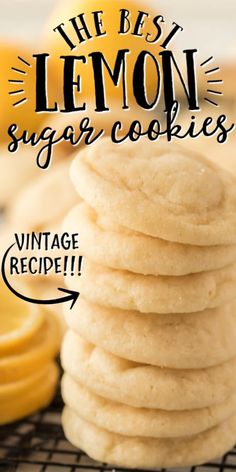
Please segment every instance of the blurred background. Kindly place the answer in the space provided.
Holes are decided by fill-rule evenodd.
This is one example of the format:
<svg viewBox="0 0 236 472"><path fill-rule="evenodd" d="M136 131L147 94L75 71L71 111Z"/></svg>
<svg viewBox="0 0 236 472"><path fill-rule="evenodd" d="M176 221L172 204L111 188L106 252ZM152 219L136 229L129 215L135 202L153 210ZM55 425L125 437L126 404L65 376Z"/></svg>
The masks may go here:
<svg viewBox="0 0 236 472"><path fill-rule="evenodd" d="M235 26L236 10L236 4L235 0L197 0L193 1L185 0L180 0L176 1L170 0L145 0L145 5L155 7L155 11L167 12L168 19L181 23L185 30L183 35L179 38L179 45L185 47L197 47L207 54L214 54L215 57L221 59L236 59L236 30ZM38 40L42 31L42 28L51 10L58 2L58 0L41 0L37 2L34 0L0 0L1 9L0 22L0 37L7 39L14 39L33 42L38 46Z"/></svg>

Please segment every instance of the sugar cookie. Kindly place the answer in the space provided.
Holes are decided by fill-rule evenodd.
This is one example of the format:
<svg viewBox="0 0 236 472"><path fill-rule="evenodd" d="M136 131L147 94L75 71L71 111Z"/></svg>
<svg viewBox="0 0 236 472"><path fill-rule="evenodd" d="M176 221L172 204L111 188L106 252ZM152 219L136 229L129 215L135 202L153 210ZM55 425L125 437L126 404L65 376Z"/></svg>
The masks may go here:
<svg viewBox="0 0 236 472"><path fill-rule="evenodd" d="M197 465L211 460L221 456L233 447L235 443L236 429L236 415L217 426L207 431L194 436L176 439L157 439L149 438L127 437L107 431L81 419L72 409L66 407L63 412L62 419L62 423L66 437L74 446L81 449L94 459L103 462L118 466L147 469Z"/></svg>
<svg viewBox="0 0 236 472"><path fill-rule="evenodd" d="M6 147L1 146L0 151L0 207L7 207L16 197L21 190L27 185L30 180L35 178L35 176L39 175L40 171L32 157L32 151L25 147L22 151L20 148L16 154L12 154L8 151Z"/></svg>
<svg viewBox="0 0 236 472"><path fill-rule="evenodd" d="M70 211L63 224L64 231L75 231L79 232L80 242L80 252L91 260L99 264L109 267L147 275L165 275L178 276L205 271L218 269L230 264L236 260L236 245L226 246L207 246L203 247L179 244L148 236L117 225L113 223L103 215L98 215L92 208L82 202Z"/></svg>
<svg viewBox="0 0 236 472"><path fill-rule="evenodd" d="M151 437L156 438L171 438L195 435L217 425L231 416L236 413L236 393L231 397L221 404L206 408L184 411L174 411L170 412L163 410L140 408L135 408L105 399L97 395L77 382L69 375L65 374L62 380L62 394L65 404L77 412L81 418L109 431L127 436Z"/></svg>
<svg viewBox="0 0 236 472"><path fill-rule="evenodd" d="M236 155L235 151L236 147L236 140L234 135L234 139L232 139L223 146L219 146L219 144L211 143L211 147L209 149L210 153L209 154L210 159L230 172L235 176L236 176ZM202 146L203 148L203 144L202 142Z"/></svg>
<svg viewBox="0 0 236 472"><path fill-rule="evenodd" d="M223 144L219 144L217 140L210 139L207 143L207 150L208 158L215 164L221 167L236 176L236 157L235 153L236 145L236 136L235 132L229 134L227 141ZM198 139L189 139L182 141L182 146L184 146L187 151L200 153L204 153L206 149L206 137L204 136L200 137L199 135ZM183 121L183 127L187 129L187 125L189 124L189 117L185 112L183 117L180 116L181 120L181 124ZM231 111L228 107L227 112L228 118L230 118L230 114L232 114L232 121L235 115L235 111L231 107ZM207 118L209 111L201 118ZM224 107L226 108L225 103Z"/></svg>
<svg viewBox="0 0 236 472"><path fill-rule="evenodd" d="M65 278L67 286L72 289L79 290L83 297L94 303L110 307L115 307L127 310L135 310L145 313L190 313L204 310L208 308L213 308L231 301L236 297L235 284L236 286L236 263L221 269L178 277L158 276L146 276L125 271L117 270L98 265L84 258L81 277L68 275Z"/></svg>
<svg viewBox="0 0 236 472"><path fill-rule="evenodd" d="M78 381L97 394L114 401L120 402L134 407L155 408L167 410L185 410L201 408L218 404L223 402L232 395L232 392L236 390L236 358L218 366L206 369L190 370L177 370L160 368L125 360L114 355L83 340L80 336L69 330L64 339L62 346L62 364L65 371Z"/></svg>
<svg viewBox="0 0 236 472"><path fill-rule="evenodd" d="M219 308L191 314L175 315L142 314L138 312L107 308L93 304L80 297L71 311L69 304L64 304L64 312L67 325L88 341L118 356L132 361L164 367L182 369L195 369L204 368L223 363L236 355L236 302ZM211 347L214 339L214 348Z"/></svg>
<svg viewBox="0 0 236 472"><path fill-rule="evenodd" d="M130 142L117 146L107 139L98 141L94 146L81 151L74 160L71 167L71 178L80 196L100 214L108 214L110 219L123 226L156 237L175 242L204 246L209 245L224 245L236 243L236 180L232 175L201 156L176 146L164 145L143 140L139 142Z"/></svg>
<svg viewBox="0 0 236 472"><path fill-rule="evenodd" d="M78 202L78 198L69 177L69 173L70 159L56 164L49 170L30 182L30 183L18 196L9 209L7 216L9 223L18 231L34 230L36 231L62 217Z"/></svg>

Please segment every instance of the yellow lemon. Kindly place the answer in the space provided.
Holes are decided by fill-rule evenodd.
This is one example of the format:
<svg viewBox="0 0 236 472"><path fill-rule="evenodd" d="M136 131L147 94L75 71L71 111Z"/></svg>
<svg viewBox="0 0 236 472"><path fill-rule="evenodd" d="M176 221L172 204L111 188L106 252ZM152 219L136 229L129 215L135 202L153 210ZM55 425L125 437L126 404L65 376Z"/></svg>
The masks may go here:
<svg viewBox="0 0 236 472"><path fill-rule="evenodd" d="M45 367L30 377L25 379L25 380L2 386L0 386L0 425L6 424L20 419L34 413L40 409L46 407L51 401L54 395L59 375L59 369L55 363L51 363L46 367Z"/></svg>
<svg viewBox="0 0 236 472"><path fill-rule="evenodd" d="M51 79L51 92L55 92L58 85L62 94L62 84L64 61L59 59L62 55L86 56L86 63L79 62L76 70L75 79L79 74L81 83L80 103L86 98L94 99L95 92L93 67L90 54L94 52L101 52L110 68L114 70L115 61L119 50L129 50L126 56L127 64L126 76L127 82L127 91L130 103L134 103L133 86L133 72L139 54L144 50L152 54L158 61L158 55L160 48L158 41L152 42L157 36L157 28L152 20L160 13L142 0L117 0L113 1L107 0L72 0L66 1L62 0L56 4L45 30L45 49L52 55L48 62ZM149 55L146 59L146 70L147 94L150 102L156 95L159 82L156 65L154 61ZM108 99L117 100L122 108L123 91L121 86L115 86L110 77L105 67L105 86ZM91 39L80 42L72 24L69 20L82 14ZM72 51L58 31L53 30L63 22L64 30L71 39L76 47ZM103 23L101 30L105 34L96 36L93 11L104 11L97 19ZM128 22L125 20L124 34L119 34L121 23L121 9L129 10ZM134 35L139 11L146 13L142 18L142 25L137 30L138 35ZM83 26L77 17L78 29ZM84 38L88 37L88 33L82 32ZM148 41L145 40L148 34ZM160 20L160 28L162 24Z"/></svg>
<svg viewBox="0 0 236 472"><path fill-rule="evenodd" d="M40 369L53 359L57 354L59 350L61 338L61 329L60 324L56 317L52 314L47 313L45 316L45 321L40 329L28 344L26 349L17 354L9 355L5 357L0 357L0 384L15 382L31 375L39 369Z"/></svg>
<svg viewBox="0 0 236 472"><path fill-rule="evenodd" d="M44 321L44 316L42 310L35 306L27 303L18 298L10 292L3 282L0 285L0 360L2 355L11 354L18 352L24 348L40 329ZM26 288L21 283L19 290L23 293L25 292Z"/></svg>
<svg viewBox="0 0 236 472"><path fill-rule="evenodd" d="M10 125L17 124L20 131L27 130L32 132L37 131L44 117L43 113L38 115L35 111L35 84L36 72L35 61L32 55L34 53L27 48L15 45L4 43L0 43L0 101L1 105L0 112L0 142L10 142L10 138L8 135L8 129Z"/></svg>

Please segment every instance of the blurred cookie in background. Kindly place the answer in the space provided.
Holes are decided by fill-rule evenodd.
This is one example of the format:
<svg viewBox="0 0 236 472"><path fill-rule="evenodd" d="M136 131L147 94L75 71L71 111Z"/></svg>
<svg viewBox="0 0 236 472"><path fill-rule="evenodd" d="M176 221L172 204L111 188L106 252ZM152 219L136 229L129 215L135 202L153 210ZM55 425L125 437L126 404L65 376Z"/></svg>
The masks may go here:
<svg viewBox="0 0 236 472"><path fill-rule="evenodd" d="M55 165L46 172L31 181L22 191L10 207L6 215L7 222L18 231L38 231L66 214L77 201L77 196L69 177L69 172L70 160L66 160Z"/></svg>

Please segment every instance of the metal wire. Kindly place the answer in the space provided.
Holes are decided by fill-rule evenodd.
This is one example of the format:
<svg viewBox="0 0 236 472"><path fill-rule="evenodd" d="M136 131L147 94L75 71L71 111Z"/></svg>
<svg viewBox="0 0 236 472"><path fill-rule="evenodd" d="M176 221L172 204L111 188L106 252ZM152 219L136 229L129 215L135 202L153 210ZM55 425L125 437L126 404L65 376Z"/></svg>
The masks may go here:
<svg viewBox="0 0 236 472"><path fill-rule="evenodd" d="M66 441L60 423L60 415L62 407L62 401L59 393L50 408L36 415L17 423L0 428L0 472L74 472L78 471L91 472L97 471L102 472L126 472L126 469L118 468L115 469L104 464L95 462L89 458L82 452L77 450ZM213 469L218 472L224 472L236 470L236 449L223 456L222 460L213 462L203 466L181 469L171 469L172 472L209 472ZM158 472L164 472L164 468L163 470Z"/></svg>

